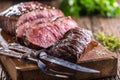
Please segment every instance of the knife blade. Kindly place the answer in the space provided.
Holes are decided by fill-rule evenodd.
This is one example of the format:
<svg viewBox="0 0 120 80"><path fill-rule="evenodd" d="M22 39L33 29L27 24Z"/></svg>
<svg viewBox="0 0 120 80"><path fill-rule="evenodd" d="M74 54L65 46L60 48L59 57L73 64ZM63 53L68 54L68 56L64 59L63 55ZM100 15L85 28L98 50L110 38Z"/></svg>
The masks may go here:
<svg viewBox="0 0 120 80"><path fill-rule="evenodd" d="M48 53L42 52L41 52L39 56L40 58L41 59L42 59L49 62L62 66L70 69L82 72L91 73L100 73L100 71L94 69L88 68L75 64L68 61L66 61L62 59L58 58L48 55L46 54Z"/></svg>

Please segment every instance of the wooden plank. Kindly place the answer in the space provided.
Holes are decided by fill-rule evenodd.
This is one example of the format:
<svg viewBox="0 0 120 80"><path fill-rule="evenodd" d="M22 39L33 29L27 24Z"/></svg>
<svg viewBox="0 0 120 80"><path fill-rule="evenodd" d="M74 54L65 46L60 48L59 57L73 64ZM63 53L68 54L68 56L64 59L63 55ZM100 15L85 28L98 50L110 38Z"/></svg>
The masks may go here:
<svg viewBox="0 0 120 80"><path fill-rule="evenodd" d="M0 1L0 12L4 11L6 9L12 5L12 1Z"/></svg>
<svg viewBox="0 0 120 80"><path fill-rule="evenodd" d="M93 17L91 19L92 25L91 25L93 33L94 32L96 32L101 31L107 33L105 34L113 35L119 38L120 38L120 34L119 36L120 32L120 26L119 21L120 23L120 17L112 18L105 18L98 16ZM119 75L120 69L120 58L119 60L120 56L120 52L119 49L116 53L118 57L118 73L116 77L115 76L114 80L119 80L120 78L120 73ZM114 78L106 78L103 80L109 80L107 79L111 80Z"/></svg>
<svg viewBox="0 0 120 80"><path fill-rule="evenodd" d="M97 74L92 75L91 73L90 75L84 74L84 75L79 73L80 76L81 74L83 78L83 75L87 80L87 78L90 79L92 77L100 78L110 76L112 76L109 74L116 73L114 70L116 69L117 71L117 64L115 68L115 66L113 67L114 64L110 64L113 63L115 63L113 62L115 61L111 62L113 57L111 56L116 55L110 52L105 48L104 48L101 46L98 47L94 48L94 49L86 54L85 55L82 59L81 57L80 60L81 65L83 64L81 63L86 64L82 66L85 66L95 69L102 71L101 72L101 73L97 75ZM87 65L85 62L85 61L88 63ZM115 62L116 64L118 63L116 62ZM98 53L101 52L100 54ZM111 65L112 67L110 67ZM117 59L116 60L117 62ZM85 76L86 75L88 76Z"/></svg>
<svg viewBox="0 0 120 80"><path fill-rule="evenodd" d="M91 18L91 28L93 32L97 32L101 31L107 33L105 34L113 35L119 38L120 38L120 34L119 36L120 32L120 26L119 21L120 23L120 17L112 18L106 18L98 16L95 16Z"/></svg>
<svg viewBox="0 0 120 80"><path fill-rule="evenodd" d="M81 18L72 18L78 23L79 27L80 27L90 30L91 30L91 21L89 17L87 16L82 17L84 16L79 17Z"/></svg>
<svg viewBox="0 0 120 80"><path fill-rule="evenodd" d="M94 32L98 32L101 31L107 33L105 34L113 35L119 38L120 38L120 34L119 36L120 32L120 26L119 21L120 23L120 17L112 18L106 18L99 16L93 16L93 17L86 19L86 17L83 17L77 20L76 20L81 27L81 25L84 26L85 24L89 25L89 28L86 29L90 29L94 34ZM118 73L117 77L114 77L115 80L119 80L120 76ZM109 80L107 79L112 80L113 78L113 77L111 78L104 78L104 80ZM115 53L118 55L119 58L120 56L120 51ZM118 65L118 72L120 72L120 65ZM118 64L120 64L120 59L118 58L119 62Z"/></svg>

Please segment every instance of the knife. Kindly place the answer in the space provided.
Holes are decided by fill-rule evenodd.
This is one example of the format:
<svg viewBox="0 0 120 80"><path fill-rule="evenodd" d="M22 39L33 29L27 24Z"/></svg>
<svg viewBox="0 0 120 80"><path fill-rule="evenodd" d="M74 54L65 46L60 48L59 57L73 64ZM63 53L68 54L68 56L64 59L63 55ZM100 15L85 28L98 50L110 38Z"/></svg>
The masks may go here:
<svg viewBox="0 0 120 80"><path fill-rule="evenodd" d="M84 67L81 66L70 62L66 61L62 59L61 59L51 56L44 52L41 52L39 55L39 56L40 59L33 58L29 56L31 55L29 55L25 58L28 60L30 60L36 62L38 66L41 70L43 72L48 75L56 77L65 78L69 78L69 77L74 75L74 73L65 72L57 71L53 69L51 69L44 63L40 60L41 59L55 64L68 68L74 70L82 72L91 73L100 73L100 71ZM21 52L16 52L12 50L7 49L2 47L0 47L0 55L4 55L7 56L21 59L24 54L20 53Z"/></svg>
<svg viewBox="0 0 120 80"><path fill-rule="evenodd" d="M77 71L87 72L87 73L100 73L100 71L97 70L91 69L90 68L83 67L74 63L72 63L68 61L59 58L61 58L53 57L53 56L51 56L44 52L41 52L39 53L39 51L37 53L39 53L39 58L44 60L55 64L57 64L64 67L66 67ZM15 48L20 51L19 52L21 52L21 49L24 48L24 50L28 50L24 52L30 51L31 49L28 48L24 46L22 46L16 43L12 43L12 44L10 44L9 48L13 50ZM18 45L19 47L15 46ZM17 48L16 47L17 47ZM19 49L20 48L20 49Z"/></svg>
<svg viewBox="0 0 120 80"><path fill-rule="evenodd" d="M51 56L44 52L42 52L38 55L40 55L39 58L41 59L55 64L68 68L78 71L80 71L90 73L100 73L100 71L88 68L84 67L81 66L74 63L72 63L68 61L66 61L62 59ZM24 54L22 54L18 52L13 51L8 49L6 49L2 47L0 47L0 54L8 56L17 58L21 58ZM29 56L28 55L27 59L33 61L37 62L38 60L35 59Z"/></svg>
<svg viewBox="0 0 120 80"><path fill-rule="evenodd" d="M91 73L100 73L100 71L89 68L84 67L76 64L62 59L55 57L51 56L44 52L41 52L39 55L40 59L42 59L49 62L62 66L70 69L82 72Z"/></svg>
<svg viewBox="0 0 120 80"><path fill-rule="evenodd" d="M100 71L84 67L81 66L67 61L63 60L59 58L54 57L49 55L46 54L48 53L42 52L41 52L39 56L41 60L42 59L45 60L49 62L51 62L62 66L65 67L78 71L80 71L90 73L100 73ZM0 47L0 54L7 56L18 58L22 58L23 54L22 54L18 52L12 51L14 50L9 50L8 44L1 35L1 28L0 31L0 41L4 43L1 44L2 47ZM33 58L29 56L28 58L27 56L28 60L31 60L37 62L38 66L43 72L48 71L50 71L54 73L58 73L56 74L48 74L50 75L58 77L68 78L69 77L65 75L74 75L72 73L60 72L50 69L41 61ZM21 51L21 50L22 47L26 49L27 51L31 51L32 50L28 48L23 46L19 45L21 47L16 47L21 49L19 49L20 51L20 52L24 52L25 51ZM61 74L66 74L64 75L59 75ZM14 44L13 46L17 44L18 43Z"/></svg>
<svg viewBox="0 0 120 80"><path fill-rule="evenodd" d="M44 52L42 52L39 54L39 58L46 61L59 65L70 69L82 72L93 73L100 73L100 71L88 68L78 65L74 63L72 63L68 61L58 58L51 56ZM0 54L1 54L13 57L14 57L20 58L24 55L19 53L8 49L8 50L1 47L0 50ZM28 60L32 60L32 59L29 55ZM25 48L29 49L30 48L24 47ZM35 59L32 61L37 61ZM22 47L21 45L20 49ZM44 68L42 67L41 67L42 69ZM40 67L39 64L38 66ZM7 52L4 52L5 51Z"/></svg>

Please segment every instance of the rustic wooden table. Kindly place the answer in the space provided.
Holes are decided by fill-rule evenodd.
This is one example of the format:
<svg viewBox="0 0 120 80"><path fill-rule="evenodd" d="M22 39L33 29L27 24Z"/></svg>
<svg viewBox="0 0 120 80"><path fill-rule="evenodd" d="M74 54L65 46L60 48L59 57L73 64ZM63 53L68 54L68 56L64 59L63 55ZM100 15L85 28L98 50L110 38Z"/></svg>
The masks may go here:
<svg viewBox="0 0 120 80"><path fill-rule="evenodd" d="M92 17L84 16L85 17L81 16L80 18L76 19L74 19L78 22L79 26L90 30L94 33L95 32L102 31L106 33L107 34L111 34L119 38L120 38L120 16L115 18L106 18L99 16L90 16ZM108 78L100 79L98 80L120 80L120 64L119 66L120 62L120 52L119 50L115 52L118 56L118 74L116 76ZM1 2L0 0L0 12L4 10L10 6L16 3L18 2L12 1L3 1ZM48 2L43 0L43 2L48 4L52 4L52 5L58 7L55 5L59 2L54 1L56 0L50 2L49 0L49 3ZM0 73L1 73L2 69L1 67L0 69ZM2 76L0 76L0 80L2 79ZM5 80L4 78L3 80Z"/></svg>

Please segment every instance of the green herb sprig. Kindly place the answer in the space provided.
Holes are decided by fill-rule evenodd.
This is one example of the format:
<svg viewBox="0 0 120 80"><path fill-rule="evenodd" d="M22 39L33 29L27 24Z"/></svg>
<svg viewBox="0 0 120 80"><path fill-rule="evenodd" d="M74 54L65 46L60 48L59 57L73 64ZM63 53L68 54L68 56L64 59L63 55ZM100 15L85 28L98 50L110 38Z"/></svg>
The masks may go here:
<svg viewBox="0 0 120 80"><path fill-rule="evenodd" d="M105 47L112 51L116 51L115 50L120 48L120 39L117 38L117 37L110 35L108 35L102 32L98 32L100 33L96 33L94 34L97 40L101 42Z"/></svg>
<svg viewBox="0 0 120 80"><path fill-rule="evenodd" d="M109 17L114 17L120 15L120 5L115 1L117 0L63 0L61 4L60 9L66 14L64 15L71 16L77 16L77 17L83 14L86 15L101 14L102 16Z"/></svg>

